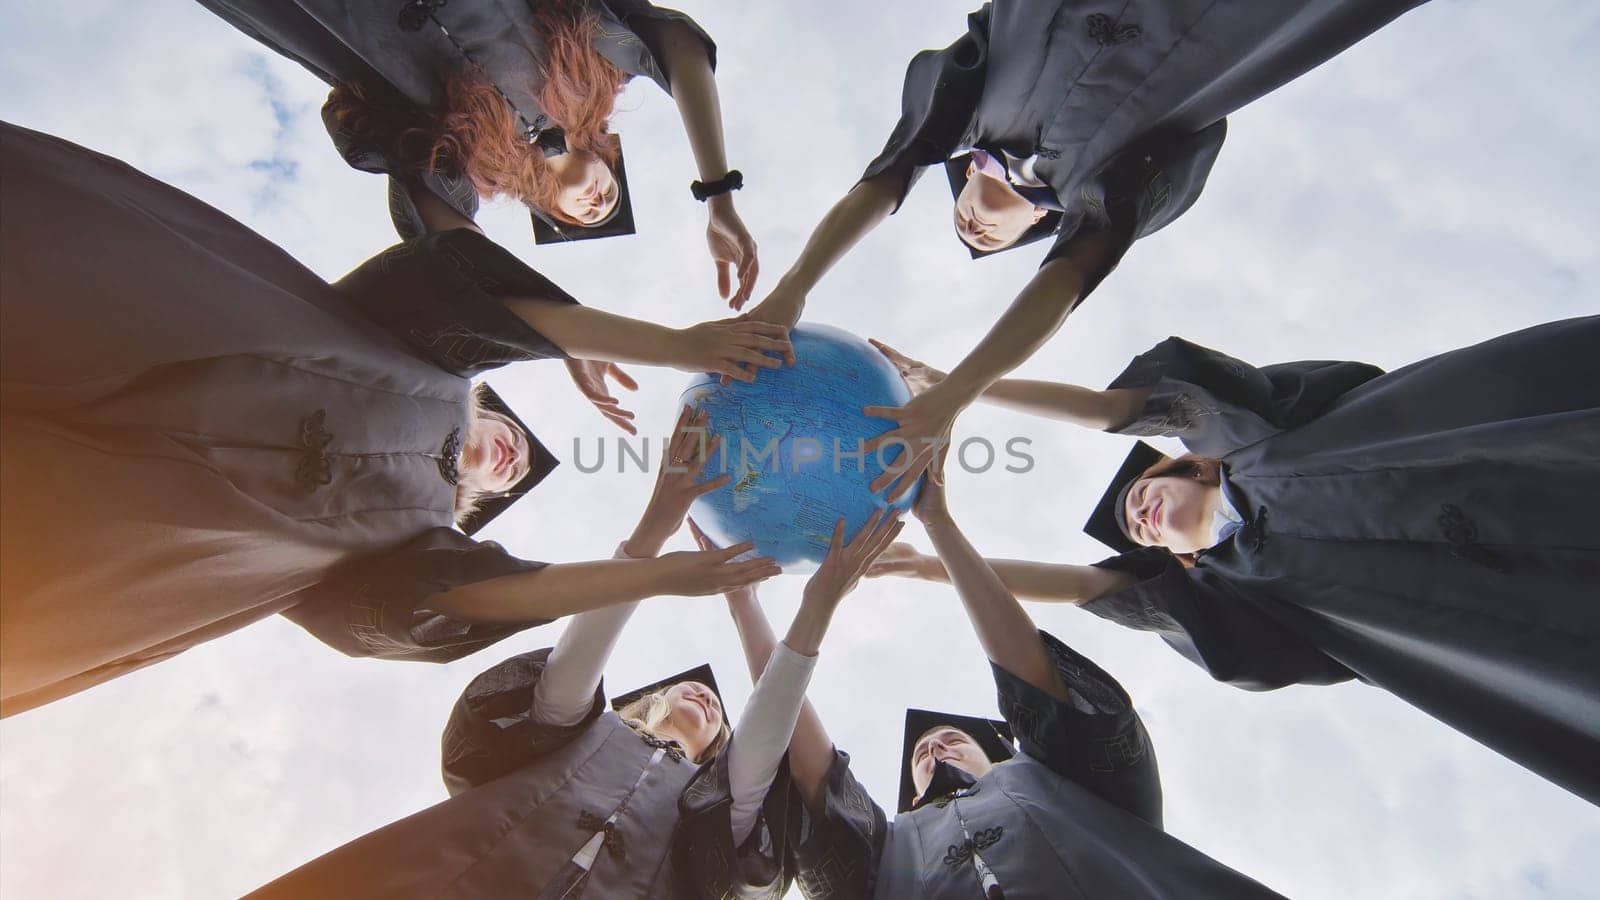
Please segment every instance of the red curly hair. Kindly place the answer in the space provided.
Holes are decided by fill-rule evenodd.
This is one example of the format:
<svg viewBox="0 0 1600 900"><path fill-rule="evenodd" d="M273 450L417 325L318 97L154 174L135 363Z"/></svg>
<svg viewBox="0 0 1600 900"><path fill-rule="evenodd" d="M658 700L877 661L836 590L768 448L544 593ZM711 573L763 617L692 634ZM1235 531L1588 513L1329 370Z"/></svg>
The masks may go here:
<svg viewBox="0 0 1600 900"><path fill-rule="evenodd" d="M546 161L542 148L527 141L522 118L477 68L466 68L447 79L445 109L434 114L379 104L353 84L335 87L327 104L341 129L385 149L400 165L430 170L457 169L467 176L482 197L510 196L568 224L579 224L555 206L562 186ZM616 99L628 76L594 49L592 39L599 26L598 15L579 0L533 0L534 29L548 51L541 73L543 84L538 99L544 113L564 130L569 152L590 151L614 169L620 154L620 142L607 129Z"/></svg>

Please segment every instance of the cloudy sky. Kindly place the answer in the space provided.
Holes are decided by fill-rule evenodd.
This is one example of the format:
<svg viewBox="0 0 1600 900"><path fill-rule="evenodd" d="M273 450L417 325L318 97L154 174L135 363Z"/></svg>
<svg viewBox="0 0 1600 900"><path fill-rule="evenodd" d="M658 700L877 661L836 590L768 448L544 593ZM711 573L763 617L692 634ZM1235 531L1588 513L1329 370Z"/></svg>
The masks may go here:
<svg viewBox="0 0 1600 900"><path fill-rule="evenodd" d="M1600 9L1590 0L1506 3L1437 0L1292 85L1237 114L1204 197L1174 225L1135 246L1119 269L1019 375L1100 386L1150 344L1175 333L1255 362L1342 357L1393 366L1545 320L1595 311L1600 266L1600 120ZM0 725L0 891L6 898L235 896L330 848L445 797L437 771L439 727L462 685L502 656L552 643L560 625L537 629L452 666L346 660L277 619ZM1126 632L1069 607L1033 606L1036 621L1116 673L1139 703L1161 759L1170 832L1294 898L1499 898L1592 896L1600 879L1600 813L1377 690L1357 685L1251 694L1213 683L1150 636ZM108 152L233 214L332 280L392 241L380 179L347 169L332 150L316 114L327 87L187 2L0 2L0 117ZM802 2L681 2L717 39L730 162L747 173L737 204L761 244L764 287L774 283L826 206L847 189L894 124L905 61L962 33L965 1ZM901 710L908 705L991 712L994 694L979 647L948 589L897 581L865 583L836 616L811 692L833 735L881 802L894 796ZM720 315L698 207L687 195L694 168L670 101L646 82L627 90L616 123L628 143L639 236L537 251L517 208L488 209L480 219L491 236L592 305L679 326ZM808 315L947 366L960 358L1038 264L1031 251L971 263L949 230L949 199L932 178L813 293ZM1038 464L1029 474L955 475L950 503L978 546L992 555L1081 563L1101 554L1076 528L1126 448L1125 440L977 408L961 419L957 436L1030 437ZM487 533L520 555L555 561L608 556L644 504L651 477L608 470L585 476L569 463ZM623 688L711 659L736 711L749 689L721 600L662 598L642 607L607 676ZM493 379L560 456L614 435L554 364L529 364ZM665 433L686 375L644 370L633 405L648 433ZM794 611L804 578L787 575L763 587L767 610L781 631Z"/></svg>

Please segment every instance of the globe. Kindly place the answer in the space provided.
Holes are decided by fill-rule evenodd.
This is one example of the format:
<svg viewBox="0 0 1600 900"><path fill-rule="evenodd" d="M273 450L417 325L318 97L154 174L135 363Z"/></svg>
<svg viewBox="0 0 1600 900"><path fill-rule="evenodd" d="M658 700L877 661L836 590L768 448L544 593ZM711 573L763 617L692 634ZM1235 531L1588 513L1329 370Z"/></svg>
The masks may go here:
<svg viewBox="0 0 1600 900"><path fill-rule="evenodd" d="M797 360L795 366L761 370L755 382L721 384L717 375L696 376L682 396L682 404L708 412L707 439L720 435L722 445L706 466L706 480L730 473L730 485L696 499L690 511L695 520L720 547L753 540L758 554L772 557L789 572L813 572L828 552L836 521L844 518L848 541L877 509L907 509L914 501L921 483L893 505L868 486L883 470L881 459L895 461L897 445L886 446L880 453L860 453L861 444L895 427L893 420L865 416L864 406L903 406L912 395L894 366L866 341L837 327L805 323L789 332Z"/></svg>

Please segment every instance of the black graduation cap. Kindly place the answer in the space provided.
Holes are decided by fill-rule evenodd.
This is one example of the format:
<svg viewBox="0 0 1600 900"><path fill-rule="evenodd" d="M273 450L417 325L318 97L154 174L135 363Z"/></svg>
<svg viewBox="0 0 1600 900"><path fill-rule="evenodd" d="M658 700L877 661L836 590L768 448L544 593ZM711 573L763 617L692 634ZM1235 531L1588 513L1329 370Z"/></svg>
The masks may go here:
<svg viewBox="0 0 1600 900"><path fill-rule="evenodd" d="M1139 440L1130 452L1112 480L1083 528L1085 533L1120 553L1132 552L1140 547L1127 533L1125 515L1125 501L1128 490L1144 471L1169 457L1147 443Z"/></svg>
<svg viewBox="0 0 1600 900"><path fill-rule="evenodd" d="M554 244L632 234L636 231L631 201L631 195L623 158L620 150L613 170L618 186L618 199L610 215L600 222L590 226L584 226L563 222L543 211L529 207L536 245Z"/></svg>
<svg viewBox="0 0 1600 900"><path fill-rule="evenodd" d="M509 407L499 395L485 384L477 388L482 392L481 403L484 408L505 415L521 430L527 441L530 455L529 472L507 491L483 497L474 511L458 524L461 530L468 535L475 534L540 482L559 464L559 460L537 439L531 430Z"/></svg>
<svg viewBox="0 0 1600 900"><path fill-rule="evenodd" d="M533 735L538 729L530 719L535 687L549 653L549 648L515 655L480 673L471 681L453 707L443 737L442 748L444 779L452 796L520 768L537 756ZM615 711L649 693L683 681L698 681L709 686L721 702L721 696L708 663L622 695L611 702Z"/></svg>
<svg viewBox="0 0 1600 900"><path fill-rule="evenodd" d="M1058 210L1050 210L1009 246L989 251L979 250L966 243L957 233L957 238L974 259L1012 250L1053 236L1059 228L1065 215ZM953 200L958 198L967 182L967 170L971 160L971 151L945 161L945 170L952 193Z"/></svg>
<svg viewBox="0 0 1600 900"><path fill-rule="evenodd" d="M649 694L665 689L682 682L692 681L702 683L709 687L717 698L719 705L723 703L721 693L714 676L711 666L706 663L615 697L611 701L611 706L614 711L620 711L630 704ZM727 720L726 711L724 706L723 721Z"/></svg>
<svg viewBox="0 0 1600 900"><path fill-rule="evenodd" d="M899 797L897 811L903 813L912 809L916 791L912 776L911 753L918 739L932 728L946 726L957 728L972 736L993 764L1011 759L1015 754L1012 731L1005 721L918 709L908 709L905 718Z"/></svg>

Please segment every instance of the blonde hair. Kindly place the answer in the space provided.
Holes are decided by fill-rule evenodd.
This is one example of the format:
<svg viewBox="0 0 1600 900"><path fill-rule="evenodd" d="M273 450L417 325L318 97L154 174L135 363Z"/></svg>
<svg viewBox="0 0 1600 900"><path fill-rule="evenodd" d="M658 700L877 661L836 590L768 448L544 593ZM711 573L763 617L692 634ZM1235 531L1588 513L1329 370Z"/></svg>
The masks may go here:
<svg viewBox="0 0 1600 900"><path fill-rule="evenodd" d="M671 707L665 696L673 684L645 695L625 705L618 713L623 722L638 732L657 738L656 729L670 718ZM699 764L713 758L726 744L732 735L723 709L718 731L695 762Z"/></svg>
<svg viewBox="0 0 1600 900"><path fill-rule="evenodd" d="M481 484L481 473L475 472L458 472L454 508L454 522L459 526L477 511L482 501L490 492ZM462 446L470 441L481 420L495 414L485 406L485 383L480 382L473 385L469 399L469 433Z"/></svg>

